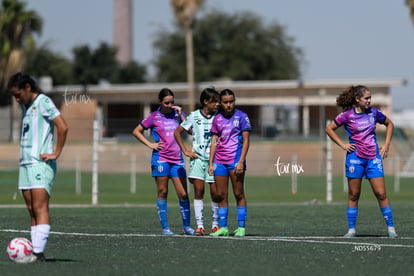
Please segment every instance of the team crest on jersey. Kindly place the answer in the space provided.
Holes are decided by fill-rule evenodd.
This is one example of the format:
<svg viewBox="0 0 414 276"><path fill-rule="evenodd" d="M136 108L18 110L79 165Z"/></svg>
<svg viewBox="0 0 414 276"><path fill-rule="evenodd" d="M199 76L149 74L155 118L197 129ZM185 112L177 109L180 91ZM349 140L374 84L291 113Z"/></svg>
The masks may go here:
<svg viewBox="0 0 414 276"><path fill-rule="evenodd" d="M371 123L375 123L375 120L373 115L371 114L369 119Z"/></svg>
<svg viewBox="0 0 414 276"><path fill-rule="evenodd" d="M35 106L34 106L31 111L32 116L35 116L37 114L37 110Z"/></svg>
<svg viewBox="0 0 414 276"><path fill-rule="evenodd" d="M235 121L234 119L233 125L234 127L238 127L239 125L239 121L237 118Z"/></svg>

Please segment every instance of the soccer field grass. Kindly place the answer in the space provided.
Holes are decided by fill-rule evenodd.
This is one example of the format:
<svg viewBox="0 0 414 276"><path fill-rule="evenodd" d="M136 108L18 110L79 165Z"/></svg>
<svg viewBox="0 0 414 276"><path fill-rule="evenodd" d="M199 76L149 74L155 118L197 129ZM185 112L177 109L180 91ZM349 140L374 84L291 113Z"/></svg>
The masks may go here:
<svg viewBox="0 0 414 276"><path fill-rule="evenodd" d="M299 175L297 179L297 194L292 194L291 176L266 176L260 177L247 175L245 182L246 195L248 202L264 204L326 202L326 176L313 176ZM100 173L98 179L99 184L98 193L98 204L121 204L125 205L144 204L155 204L156 190L154 180L147 174L137 174L136 179L136 193L131 193L130 174L116 173L108 174ZM92 178L91 173L82 173L80 193L76 193L76 178L74 171L59 171L53 188L51 204L91 204ZM2 171L0 175L0 204L22 204L23 201L17 188L17 171ZM391 175L386 180L387 191L392 203L394 200L411 202L414 198L414 191L413 178L400 178L400 192L394 192L394 179ZM343 188L343 180L341 176L334 176L333 181L333 202L346 203L346 193ZM364 180L362 191L361 202L375 200L368 182ZM170 182L169 202L177 204L177 198L173 187ZM189 183L189 196L193 199L193 189ZM209 198L208 188L206 188L206 197ZM233 200L232 195L229 200Z"/></svg>
<svg viewBox="0 0 414 276"><path fill-rule="evenodd" d="M181 236L181 226L175 191L170 191L169 210L170 226L177 235L169 237L162 236L155 206L155 185L148 175L138 175L136 195L130 193L129 176L123 174L99 175L99 206L90 206L91 196L90 174L82 174L82 194L75 194L74 175L71 171L58 174L51 201L52 231L46 252L47 262L23 265L14 264L8 261L5 253L7 242L18 236L29 237L29 219L16 186L17 172L2 172L0 176L0 245L5 252L0 260L0 275L202 275L402 275L412 275L414 271L414 222L412 218L414 207L414 186L411 179L401 179L400 192L393 192L393 178L387 178L388 193L393 205L395 225L400 237L396 239L386 238L386 226L368 183L364 182L357 227L358 237L350 239L341 237L346 231L345 203L347 194L343 191L341 176L334 178L333 204L325 204L326 189L324 177L298 176L298 193L291 194L290 177L246 177L247 198L249 205L245 238L226 237L222 238ZM230 231L236 228L234 200L231 200L229 219ZM206 200L205 215L206 227L210 227L210 211Z"/></svg>
<svg viewBox="0 0 414 276"><path fill-rule="evenodd" d="M298 205L250 206L247 225L247 236L243 238L228 237L223 238L183 236L180 232L181 228L178 207L174 206L170 208L170 225L177 235L167 237L161 235L155 207L100 207L78 208L52 208L53 227L46 253L47 259L45 263L24 264L20 265L9 262L5 254L0 260L1 275L216 275L401 275L412 275L414 271L414 223L412 219L413 204L394 204L396 227L401 237L395 239L386 238L386 228L376 204L368 203L361 205L358 223L358 237L350 239L341 238L346 229L345 222L344 205ZM5 249L8 241L17 236L30 237L26 226L28 221L26 210L22 208L1 208L1 222L0 234L1 246ZM229 216L230 230L235 228L235 208L231 208Z"/></svg>

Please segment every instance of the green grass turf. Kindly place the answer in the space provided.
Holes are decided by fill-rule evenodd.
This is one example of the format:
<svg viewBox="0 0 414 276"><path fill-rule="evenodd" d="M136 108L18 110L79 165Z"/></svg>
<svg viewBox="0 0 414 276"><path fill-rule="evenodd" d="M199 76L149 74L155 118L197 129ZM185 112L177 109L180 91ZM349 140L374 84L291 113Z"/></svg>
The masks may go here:
<svg viewBox="0 0 414 276"><path fill-rule="evenodd" d="M325 204L325 177L298 176L298 193L292 196L289 177L246 177L246 186L248 204L247 237L243 239L177 236L167 237L161 236L155 205L155 185L152 178L146 175L137 175L137 193L132 195L129 191L129 174L100 174L99 179L99 207L51 207L52 231L46 252L47 262L24 265L17 265L8 261L5 253L0 260L0 275L255 275L409 275L414 273L414 222L412 218L414 190L412 179L402 178L399 193L393 192L393 177L387 177L388 194L393 204L395 223L400 239L386 239L386 227L368 183L364 182L358 220L358 237L353 239L341 238L346 230L345 204L347 195L343 191L341 177L334 177L334 204ZM0 172L0 246L5 250L8 241L17 236L29 237L28 229L29 219L16 186L17 172ZM82 194L76 195L73 172L60 172L56 179L51 204L91 204L91 175L86 173L82 175ZM181 226L175 193L171 185L169 217L171 229L180 235ZM229 227L232 231L236 226L234 202L232 199L229 216ZM210 209L206 203L205 213L206 227L210 227ZM126 207L119 206L127 204L133 205Z"/></svg>
<svg viewBox="0 0 414 276"><path fill-rule="evenodd" d="M298 175L298 192L293 195L291 191L291 176L281 176L251 177L247 175L245 183L247 199L249 203L272 204L291 202L297 203L326 202L326 176L314 176ZM105 174L101 173L98 178L99 186L98 204L155 204L156 190L154 180L147 174L140 174L136 176L136 194L130 194L130 174ZM75 184L75 173L71 171L59 171L53 188L51 204L88 204L92 203L91 194L91 189L92 178L90 173L82 173L81 182L81 193L77 195ZM17 171L2 171L0 175L0 204L22 204L23 201L17 188ZM391 175L386 180L387 191L391 201L397 200L411 202L414 197L414 191L413 178L400 178L400 192L394 193L394 179ZM341 176L335 176L333 180L333 201L342 203L346 202L346 194L343 190L343 180ZM363 184L361 201L375 201L374 197L368 182L365 180ZM173 204L177 204L177 198L173 187L170 181L169 201ZM190 183L189 195L191 199L194 194ZM207 187L206 197L208 200L209 196ZM233 200L231 193L229 198Z"/></svg>
<svg viewBox="0 0 414 276"><path fill-rule="evenodd" d="M47 262L41 263L17 265L9 262L4 254L0 261L1 275L217 275L396 275L411 275L414 271L414 222L412 218L413 203L394 203L394 211L396 227L400 235L398 239L386 239L386 228L377 206L372 203L361 204L357 238L347 239L341 237L346 230L344 209L343 205L296 205L250 206L248 211L247 234L246 238L233 238L191 237L180 235L168 237L161 236L155 207L101 207L79 208L52 208L53 227L46 253ZM0 234L1 247L5 248L8 241L17 236L29 237L29 232L11 232L6 229L13 229L22 231L27 229L28 217L24 208L2 208L0 214L1 221ZM181 227L177 206L173 206L169 210L171 229L179 235ZM230 208L229 221L231 230L235 228L235 208ZM210 221L206 217L206 226L210 226Z"/></svg>

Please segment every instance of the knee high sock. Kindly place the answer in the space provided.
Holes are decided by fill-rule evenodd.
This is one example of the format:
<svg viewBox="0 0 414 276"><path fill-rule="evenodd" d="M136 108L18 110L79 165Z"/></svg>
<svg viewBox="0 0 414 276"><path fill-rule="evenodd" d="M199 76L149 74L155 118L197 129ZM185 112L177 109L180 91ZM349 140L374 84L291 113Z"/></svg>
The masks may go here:
<svg viewBox="0 0 414 276"><path fill-rule="evenodd" d="M160 223L163 229L167 229L169 228L168 221L168 209L167 200L165 200L157 199L157 206Z"/></svg>
<svg viewBox="0 0 414 276"><path fill-rule="evenodd" d="M43 253L45 249L48 240L51 226L47 224L40 224L36 226L34 234L32 240L33 248L33 252L36 253Z"/></svg>
<svg viewBox="0 0 414 276"><path fill-rule="evenodd" d="M350 229L355 229L356 227L356 222L358 214L358 208L355 208L347 207L346 212L347 213L348 227Z"/></svg>
<svg viewBox="0 0 414 276"><path fill-rule="evenodd" d="M203 210L204 204L203 199L194 199L194 208L195 216L197 227L198 228L204 228L203 221Z"/></svg>
<svg viewBox="0 0 414 276"><path fill-rule="evenodd" d="M31 226L31 232L30 230L31 238L32 243L35 235L36 230L36 226Z"/></svg>
<svg viewBox="0 0 414 276"><path fill-rule="evenodd" d="M238 227L245 227L245 223L247 214L247 206L238 206L237 209L237 215L238 223Z"/></svg>
<svg viewBox="0 0 414 276"><path fill-rule="evenodd" d="M391 205L387 205L389 206L382 207L381 210L383 216L388 227L393 227L393 214Z"/></svg>
<svg viewBox="0 0 414 276"><path fill-rule="evenodd" d="M219 207L218 210L218 220L220 228L227 228L228 209L228 208L229 207Z"/></svg>
<svg viewBox="0 0 414 276"><path fill-rule="evenodd" d="M218 219L218 203L217 203L213 201L211 201L212 217L212 228L219 226Z"/></svg>
<svg viewBox="0 0 414 276"><path fill-rule="evenodd" d="M190 208L190 204L188 199L186 200L179 200L180 210L181 215L183 224L183 229L190 227L190 214L191 216Z"/></svg>

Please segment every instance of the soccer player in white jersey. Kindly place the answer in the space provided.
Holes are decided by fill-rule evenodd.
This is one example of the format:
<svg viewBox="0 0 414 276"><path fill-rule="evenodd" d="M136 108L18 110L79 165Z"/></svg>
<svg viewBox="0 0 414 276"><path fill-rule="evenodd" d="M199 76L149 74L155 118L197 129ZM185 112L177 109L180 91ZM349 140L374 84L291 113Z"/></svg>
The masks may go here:
<svg viewBox="0 0 414 276"><path fill-rule="evenodd" d="M49 201L56 171L56 161L62 152L65 142L68 130L68 126L57 108L49 97L43 94L31 77L20 72L13 75L9 80L7 88L9 92L21 106L23 112L20 151L19 186L24 198L31 220L31 238L33 246L33 253L25 262L45 261L44 252L49 236L50 228ZM57 138L56 146L54 146L54 129L56 126Z"/></svg>
<svg viewBox="0 0 414 276"><path fill-rule="evenodd" d="M204 206L204 189L205 183L209 183L210 188L212 215L212 233L218 230L218 204L214 202L216 195L216 189L214 183L214 177L208 174L208 163L210 151L211 137L210 130L213 119L217 112L219 101L219 93L213 88L205 88L200 95L200 100L201 108L190 113L186 121L183 121L179 127L175 130L174 136L183 153L190 158L190 164L189 179L194 187L194 208L197 227L195 235L200 236L205 236L203 212ZM185 131L193 136L192 150L188 150L185 145L181 136L181 134Z"/></svg>

